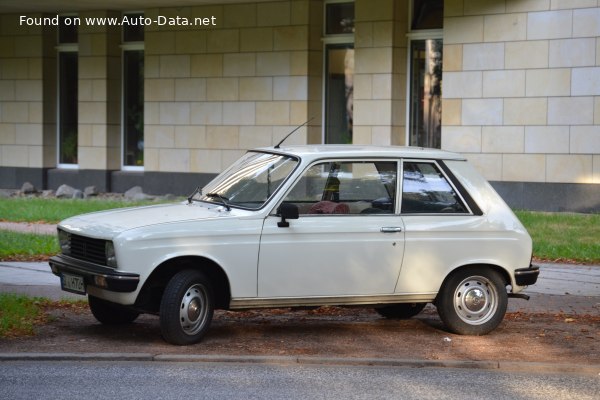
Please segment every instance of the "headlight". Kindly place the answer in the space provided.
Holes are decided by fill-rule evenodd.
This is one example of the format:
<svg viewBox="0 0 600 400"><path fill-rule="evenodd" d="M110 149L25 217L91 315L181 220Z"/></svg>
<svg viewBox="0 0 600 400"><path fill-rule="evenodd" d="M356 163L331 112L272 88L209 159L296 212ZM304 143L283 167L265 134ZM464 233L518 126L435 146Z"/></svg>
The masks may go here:
<svg viewBox="0 0 600 400"><path fill-rule="evenodd" d="M118 267L117 266L116 257L114 247L114 245L112 241L107 241L105 245L105 254L107 266L114 268Z"/></svg>
<svg viewBox="0 0 600 400"><path fill-rule="evenodd" d="M70 254L71 250L71 235L63 230L59 230L58 235L59 245L62 253L67 255Z"/></svg>

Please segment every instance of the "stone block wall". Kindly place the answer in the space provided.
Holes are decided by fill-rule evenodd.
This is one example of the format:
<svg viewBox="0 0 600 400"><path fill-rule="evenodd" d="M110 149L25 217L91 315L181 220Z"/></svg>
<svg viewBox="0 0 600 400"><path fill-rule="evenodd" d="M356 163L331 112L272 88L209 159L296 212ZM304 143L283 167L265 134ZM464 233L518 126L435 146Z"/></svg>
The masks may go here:
<svg viewBox="0 0 600 400"><path fill-rule="evenodd" d="M0 15L0 185L19 188L27 179L39 187L55 187L69 177L108 190L130 184L132 179L155 182L156 190L166 190L165 182L190 180L180 187L194 186L198 175L207 179L221 171L249 148L274 145L296 126L314 119L288 139L287 144L322 143L324 48L323 20L324 0L283 0L248 3L219 2L209 5L144 9L145 16L153 20L159 17L215 18L216 26L148 25L145 30L144 171L120 171L122 151L121 116L121 28L106 26L80 26L78 46L79 68L78 87L78 169L57 168L57 34L55 26L19 26L19 14ZM463 154L509 198L547 198L549 193L579 193L573 201L554 195L550 209L597 210L600 204L597 193L600 182L600 0L444 0L442 148ZM355 0L353 142L357 144L406 145L409 0ZM80 11L79 17L119 17L120 11ZM511 206L541 208L538 204L519 200ZM580 201L579 209L564 205Z"/></svg>
<svg viewBox="0 0 600 400"><path fill-rule="evenodd" d="M18 16L10 14L0 16L0 84L0 165L9 167L22 168L44 168L44 120L43 103L44 99L43 80L43 42L42 29L38 27L18 27Z"/></svg>
<svg viewBox="0 0 600 400"><path fill-rule="evenodd" d="M353 144L393 145L405 145L405 132L407 64L406 59L407 51L407 41L406 36L408 20L408 8L406 3L392 0L356 0L355 5L355 40L354 117Z"/></svg>
<svg viewBox="0 0 600 400"><path fill-rule="evenodd" d="M84 24L79 27L78 64L79 69L78 86L78 154L79 168L86 170L116 170L121 168L121 51L119 46L121 42L121 28L107 25L99 25L93 26ZM78 13L81 19L91 18L120 17L120 12L97 11L99 12L84 12Z"/></svg>
<svg viewBox="0 0 600 400"><path fill-rule="evenodd" d="M190 18L215 16L216 26L201 27L169 26L150 26L145 35L145 171L218 173L229 165L249 148L274 145L295 127L314 117L310 127L301 129L286 141L287 144L304 144L310 141L320 143L320 91L322 68L322 45L320 41L320 29L322 22L322 2L307 0L294 0L261 3L213 5L172 9L165 8L145 10L145 16L155 19L158 15Z"/></svg>
<svg viewBox="0 0 600 400"><path fill-rule="evenodd" d="M593 0L570 1L562 0L531 0L527 1L505 0L446 0L445 5L444 32L443 117L442 148L464 154L492 181L590 184L600 184L600 2Z"/></svg>

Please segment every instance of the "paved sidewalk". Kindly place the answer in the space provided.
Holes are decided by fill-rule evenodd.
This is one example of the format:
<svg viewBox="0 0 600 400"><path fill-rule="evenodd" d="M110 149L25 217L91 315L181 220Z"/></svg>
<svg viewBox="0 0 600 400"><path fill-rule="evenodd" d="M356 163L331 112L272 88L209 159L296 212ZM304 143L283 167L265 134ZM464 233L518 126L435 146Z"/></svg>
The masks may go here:
<svg viewBox="0 0 600 400"><path fill-rule="evenodd" d="M0 222L0 230L6 230L15 232L40 234L55 235L57 232L57 224L26 223L16 222Z"/></svg>
<svg viewBox="0 0 600 400"><path fill-rule="evenodd" d="M418 368L427 367L438 367L494 369L532 372L573 373L599 375L600 365L589 365L528 362L500 362L461 360L448 361L428 360L331 358L323 357L274 357L252 356L202 355L137 354L105 353L0 353L0 362L11 360L29 361L58 360L80 361L85 360L103 360L118 361L147 358L152 361L218 362L251 363L353 365L393 366ZM581 315L600 315L600 266L590 266L541 263L541 272L537 284L526 289L525 293L531 296L530 302L520 299L509 299L508 312L543 313L562 313ZM0 262L0 292L13 292L57 300L66 298L81 299L85 297L60 290L60 279L51 273L48 262ZM52 235L56 234L56 225L48 224L20 223L0 222L0 230Z"/></svg>
<svg viewBox="0 0 600 400"><path fill-rule="evenodd" d="M600 314L600 266L593 266L547 263L537 263L543 268L536 284L526 289L524 293L532 296L530 301L515 299L509 301L509 311L546 312L562 312L582 314ZM70 298L83 298L81 296L62 291L60 287L59 278L51 274L48 263L6 262L0 261L0 292L16 292L53 299ZM50 224L0 222L0 230L53 235L56 234L56 224Z"/></svg>
<svg viewBox="0 0 600 400"><path fill-rule="evenodd" d="M276 356L216 354L177 354L170 348L166 350L158 343L141 343L139 353L123 347L115 348L112 353L94 353L95 349L107 348L100 345L105 336L112 340L106 332L93 334L95 327L79 327L80 341L88 343L85 351L69 342L65 345L55 338L50 348L44 340L36 347L28 347L16 351L10 347L0 351L0 363L12 360L35 362L52 360L77 361L110 361L114 362L132 360L186 362L295 364L356 365L387 366L421 368L425 367L489 369L547 373L567 373L599 375L600 365L595 362L591 364L579 363L564 364L553 362L475 361L464 358L459 351L456 359L444 360L434 360L418 357L414 359L341 357L335 358L324 356ZM539 282L527 290L532 300L510 299L509 310L533 313L556 313L565 312L569 314L600 315L600 266L542 264ZM85 297L67 293L60 290L59 278L52 274L47 263L35 262L0 262L0 292L15 292L58 299L68 297L81 299ZM142 326L137 333L139 338L149 333ZM460 349L460 341L457 337L453 342ZM537 336L533 346L539 346Z"/></svg>
<svg viewBox="0 0 600 400"><path fill-rule="evenodd" d="M0 292L4 292L24 294L34 297L45 297L54 300L59 300L65 298L83 299L85 297L78 295L69 293L61 290L60 283L60 279L52 273L47 262L6 262L0 261Z"/></svg>
<svg viewBox="0 0 600 400"><path fill-rule="evenodd" d="M600 315L600 266L591 266L556 264L541 264L541 272L537 283L524 291L532 297L530 301L519 299L509 299L509 311L533 312L538 313L548 312L555 313L563 312L584 315ZM55 299L69 298L84 299L79 295L73 294L60 290L60 279L51 273L50 268L46 262L0 262L0 292L12 292Z"/></svg>
<svg viewBox="0 0 600 400"><path fill-rule="evenodd" d="M527 288L524 292L531 296L530 301L514 299L509 301L509 311L539 312L537 313L549 312L556 313L561 312L584 315L600 315L600 266L593 266L562 264L539 263L541 270L537 283Z"/></svg>

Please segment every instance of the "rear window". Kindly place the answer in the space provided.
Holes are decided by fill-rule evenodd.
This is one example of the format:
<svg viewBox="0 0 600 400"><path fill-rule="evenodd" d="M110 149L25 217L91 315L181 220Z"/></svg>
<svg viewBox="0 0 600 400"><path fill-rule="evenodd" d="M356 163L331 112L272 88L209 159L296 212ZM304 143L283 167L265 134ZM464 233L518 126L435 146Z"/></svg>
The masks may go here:
<svg viewBox="0 0 600 400"><path fill-rule="evenodd" d="M415 162L409 161L404 163L403 168L403 177L402 200L401 212L405 214L457 213L469 213L467 208L439 168L435 162Z"/></svg>

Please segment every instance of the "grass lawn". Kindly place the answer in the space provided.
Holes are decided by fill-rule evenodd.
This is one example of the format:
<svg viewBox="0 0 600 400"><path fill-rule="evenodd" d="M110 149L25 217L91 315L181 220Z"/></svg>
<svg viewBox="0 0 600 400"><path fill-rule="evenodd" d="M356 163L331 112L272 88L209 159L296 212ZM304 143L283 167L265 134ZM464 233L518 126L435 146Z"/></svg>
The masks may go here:
<svg viewBox="0 0 600 400"><path fill-rule="evenodd" d="M27 335L31 335L34 333L33 329L35 325L43 322L45 316L40 307L42 299L29 297L10 293L0 293L0 337L11 337Z"/></svg>
<svg viewBox="0 0 600 400"><path fill-rule="evenodd" d="M534 250L534 256L542 259L562 261L571 260L578 262L600 264L600 214L547 213L540 212L518 211L517 215L529 232L533 240Z"/></svg>
<svg viewBox="0 0 600 400"><path fill-rule="evenodd" d="M80 214L117 208L154 204L159 204L158 202L150 201L135 202L122 200L90 199L86 200L74 199L53 199L31 198L4 198L0 200L0 220L15 222L36 222L57 223L62 220L69 217Z"/></svg>
<svg viewBox="0 0 600 400"><path fill-rule="evenodd" d="M0 260L30 260L44 258L51 255L57 254L59 251L58 241L56 235L47 235L20 233L0 230Z"/></svg>
<svg viewBox="0 0 600 400"><path fill-rule="evenodd" d="M524 211L517 211L516 214L528 230L534 241L534 256L542 260L569 261L584 263L600 264L600 214L548 213ZM39 222L56 223L65 218L83 213L125 207L153 204L157 202L132 202L121 200L92 199L88 200L71 200L28 198L0 199L0 220L15 222ZM55 254L58 252L58 245L55 238L51 236L35 235L0 231L0 259L24 259Z"/></svg>
<svg viewBox="0 0 600 400"><path fill-rule="evenodd" d="M33 335L35 332L35 327L43 324L53 318L46 312L50 309L74 309L83 310L87 309L87 300L67 300L53 301L43 298L31 297L24 295L9 293L0 293L0 338L10 338Z"/></svg>

